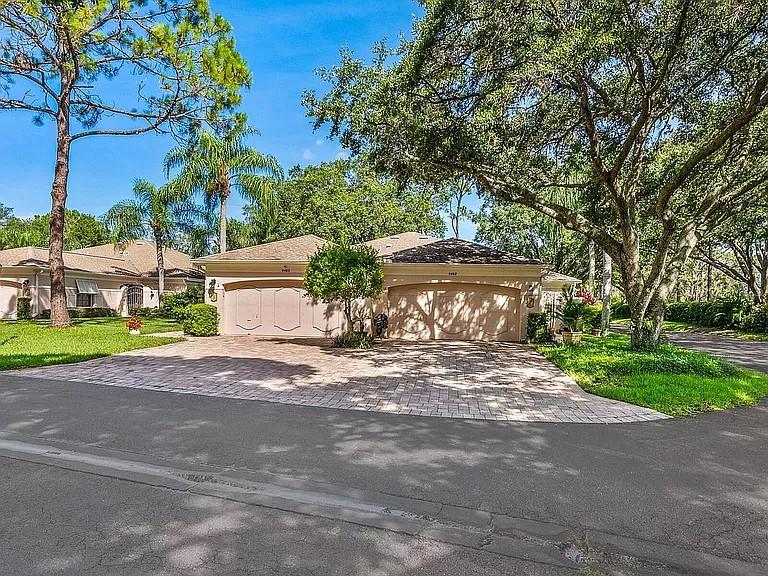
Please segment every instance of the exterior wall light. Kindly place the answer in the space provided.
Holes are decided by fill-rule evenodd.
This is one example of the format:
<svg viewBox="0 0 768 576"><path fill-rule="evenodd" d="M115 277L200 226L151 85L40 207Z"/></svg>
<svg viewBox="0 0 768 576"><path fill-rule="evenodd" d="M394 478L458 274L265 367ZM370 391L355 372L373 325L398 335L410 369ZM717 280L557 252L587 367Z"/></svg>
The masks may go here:
<svg viewBox="0 0 768 576"><path fill-rule="evenodd" d="M534 308L536 303L535 289L533 284L529 284L526 291L525 295L526 299L526 307L530 309Z"/></svg>

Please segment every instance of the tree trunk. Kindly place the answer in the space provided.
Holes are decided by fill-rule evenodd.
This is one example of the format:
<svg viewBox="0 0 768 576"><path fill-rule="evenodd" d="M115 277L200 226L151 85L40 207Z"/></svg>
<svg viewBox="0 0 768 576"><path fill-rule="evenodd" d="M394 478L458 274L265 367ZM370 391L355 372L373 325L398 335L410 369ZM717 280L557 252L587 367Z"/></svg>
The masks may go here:
<svg viewBox="0 0 768 576"><path fill-rule="evenodd" d="M352 302L349 298L344 301L344 313L347 320L347 327L346 332L350 333L354 332L354 323L352 317Z"/></svg>
<svg viewBox="0 0 768 576"><path fill-rule="evenodd" d="M49 248L51 327L59 328L68 327L72 325L68 312L65 283L65 274L63 257L64 243L65 209L68 190L68 182L71 141L69 119L69 96L65 93L60 100L56 118L57 130L57 137L56 160L51 193L52 204L51 208Z"/></svg>
<svg viewBox="0 0 768 576"><path fill-rule="evenodd" d="M603 253L603 263L602 288L602 301L601 332L602 336L607 336L610 326L611 312L612 273L612 259L607 253Z"/></svg>
<svg viewBox="0 0 768 576"><path fill-rule="evenodd" d="M162 308L165 289L165 278L164 255L163 251L164 249L164 240L161 232L157 230L153 231L156 245L157 270L158 274L158 307Z"/></svg>
<svg viewBox="0 0 768 576"><path fill-rule="evenodd" d="M219 235L219 252L222 253L227 251L227 205L228 195L222 195L220 199L220 212Z"/></svg>
<svg viewBox="0 0 768 576"><path fill-rule="evenodd" d="M596 261L595 250L595 241L590 239L588 245L589 258L588 267L588 289L590 294L595 294Z"/></svg>
<svg viewBox="0 0 768 576"><path fill-rule="evenodd" d="M708 302L712 300L712 267L709 261L706 265L707 266L706 271L706 282L707 300ZM709 251L709 259L711 262L712 256L712 248L710 244Z"/></svg>

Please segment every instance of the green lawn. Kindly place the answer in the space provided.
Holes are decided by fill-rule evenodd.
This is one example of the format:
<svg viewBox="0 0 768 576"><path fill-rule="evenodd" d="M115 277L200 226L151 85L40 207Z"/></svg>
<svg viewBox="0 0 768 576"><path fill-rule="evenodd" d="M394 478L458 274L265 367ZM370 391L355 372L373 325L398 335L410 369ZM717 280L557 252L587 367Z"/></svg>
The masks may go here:
<svg viewBox="0 0 768 576"><path fill-rule="evenodd" d="M755 333L738 330L712 328L690 325L683 322L664 321L663 329L668 332L695 332L719 335L743 340L762 341L768 341L768 334ZM629 319L612 320L612 323L622 326L629 326Z"/></svg>
<svg viewBox="0 0 768 576"><path fill-rule="evenodd" d="M582 346L539 346L538 350L571 376L588 392L657 410L671 416L681 416L744 405L753 405L761 398L768 395L768 375L742 369L710 355L681 349L669 344L663 345L655 352L638 352L630 350L628 337L624 335L612 335L604 339L585 336Z"/></svg>
<svg viewBox="0 0 768 576"><path fill-rule="evenodd" d="M58 329L50 328L47 322L39 321L15 322L0 322L0 370L70 363L101 357L136 349L147 348L180 341L182 338L150 336L144 334L178 331L182 328L176 323L162 319L146 319L142 336L130 336L125 325L126 318L74 319L75 326L67 329Z"/></svg>

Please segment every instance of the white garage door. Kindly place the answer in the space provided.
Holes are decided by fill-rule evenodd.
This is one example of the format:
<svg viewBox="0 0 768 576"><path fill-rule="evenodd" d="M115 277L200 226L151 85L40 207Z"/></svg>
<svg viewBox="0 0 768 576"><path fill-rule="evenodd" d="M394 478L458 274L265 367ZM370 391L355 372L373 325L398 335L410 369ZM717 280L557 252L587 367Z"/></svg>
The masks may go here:
<svg viewBox="0 0 768 576"><path fill-rule="evenodd" d="M241 287L225 292L224 313L224 334L248 334L262 336L311 337L327 337L338 333L342 324L343 313L337 306L313 302L300 287L290 286L286 287Z"/></svg>
<svg viewBox="0 0 768 576"><path fill-rule="evenodd" d="M520 332L520 290L496 286L471 285L458 283L436 287L432 285L413 285L389 288L389 322L388 335L393 338L443 340L485 340L518 341Z"/></svg>

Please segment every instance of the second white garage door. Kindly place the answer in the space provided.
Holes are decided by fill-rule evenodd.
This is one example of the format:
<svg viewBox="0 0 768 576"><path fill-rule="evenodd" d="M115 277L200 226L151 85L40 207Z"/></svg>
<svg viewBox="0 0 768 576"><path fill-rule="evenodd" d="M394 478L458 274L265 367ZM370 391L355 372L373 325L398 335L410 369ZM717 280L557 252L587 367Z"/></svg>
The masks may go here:
<svg viewBox="0 0 768 576"><path fill-rule="evenodd" d="M242 287L225 292L224 313L224 334L248 334L261 336L310 337L325 337L337 334L342 324L343 315L338 307L321 303L314 303L299 286L288 286L284 287Z"/></svg>

